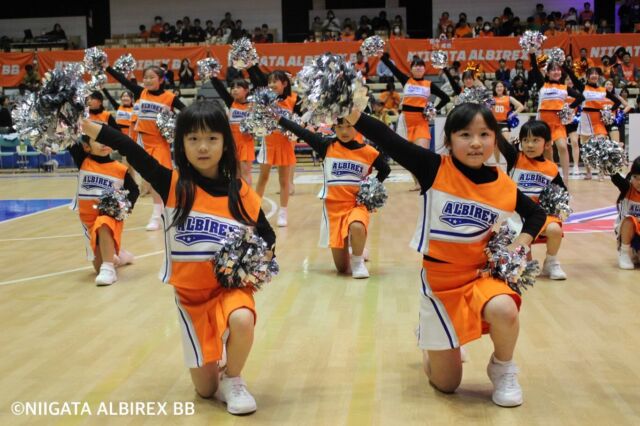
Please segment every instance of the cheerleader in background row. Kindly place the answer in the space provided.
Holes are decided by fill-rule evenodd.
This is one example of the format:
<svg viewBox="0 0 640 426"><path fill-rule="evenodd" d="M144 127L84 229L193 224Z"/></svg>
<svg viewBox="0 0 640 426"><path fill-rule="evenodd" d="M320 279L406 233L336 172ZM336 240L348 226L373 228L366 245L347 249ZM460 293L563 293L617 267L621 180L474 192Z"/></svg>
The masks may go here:
<svg viewBox="0 0 640 426"><path fill-rule="evenodd" d="M579 108L573 108L574 117L577 117L570 123L565 125L565 129L571 146L571 151L573 162L573 167L570 173L576 180L580 177L579 163L580 155L580 142L578 132L579 119L578 114ZM573 83L570 77L568 76L564 79L568 89L573 89L574 87ZM575 100L572 96L567 96L567 103L572 104Z"/></svg>
<svg viewBox="0 0 640 426"><path fill-rule="evenodd" d="M604 86L607 91L608 97L611 95L619 100L620 102L618 109L621 110L625 117L633 110L632 106L621 96L615 93L615 89L614 84L612 80L605 80ZM619 124L615 123L606 127L609 132L609 136L611 140L616 141L623 147L625 146L625 121ZM618 112L616 111L614 114Z"/></svg>
<svg viewBox="0 0 640 426"><path fill-rule="evenodd" d="M447 78L451 87L453 91L456 96L460 95L464 89L470 89L474 87L485 87L483 83L478 79L479 70L479 66L472 63L468 63L466 67L462 74L461 80L462 82L462 86L455 80L450 71L447 67L443 68L443 72Z"/></svg>
<svg viewBox="0 0 640 426"><path fill-rule="evenodd" d="M112 115L107 111L106 112L103 105L104 97L99 91L95 91L90 93L88 97L89 116L88 118L94 122L106 124L114 128L119 129L119 127L116 122Z"/></svg>
<svg viewBox="0 0 640 426"><path fill-rule="evenodd" d="M251 186L252 182L252 164L255 159L255 145L253 137L249 134L240 132L240 123L245 119L248 114L248 110L250 103L246 100L249 93L249 85L247 81L243 79L237 79L233 80L230 86L230 92L226 89L222 81L215 77L211 77L211 81L214 88L227 106L230 126L236 146L237 155L240 166L242 178Z"/></svg>
<svg viewBox="0 0 640 426"><path fill-rule="evenodd" d="M510 128L508 122L508 118L511 111L516 115L522 112L525 107L517 100L507 94L506 88L504 82L498 81L494 83L493 92L495 103L492 108L492 111L503 137L510 142L511 140ZM500 157L500 151L495 149L494 156L496 163L499 163Z"/></svg>
<svg viewBox="0 0 640 426"><path fill-rule="evenodd" d="M353 278L369 278L369 273L365 265L364 250L369 226L369 212L365 206L355 204L361 181L371 172L372 166L378 170L377 179L382 182L390 173L390 168L382 155L374 148L356 140L356 132L352 125L340 118L334 127L335 137L327 137L320 133L314 133L281 116L279 124L309 144L323 160L324 185L320 196L323 200L323 211L321 225L320 247L331 247L334 262L339 273L348 273L350 269ZM352 256L349 255L349 245L352 249Z"/></svg>
<svg viewBox="0 0 640 426"><path fill-rule="evenodd" d="M422 255L420 324L418 332L419 346L423 350L424 370L435 388L446 393L455 392L462 378L461 346L489 332L495 348L487 367L487 373L494 386L492 400L499 406L517 406L523 403L522 390L517 380L518 370L513 357L519 331L518 311L521 299L504 281L480 275L488 258L484 251L495 224L502 222L515 211L523 218L524 227L512 246L528 246L539 233L545 221L544 211L518 189L515 183L499 168L483 165L493 154L499 135L498 125L490 109L482 105L466 103L455 107L449 114L444 127L445 143L451 155L439 155L405 140L379 121L356 111L346 118L367 138L377 143L386 153L418 178L423 194L418 224L412 244Z"/></svg>
<svg viewBox="0 0 640 426"><path fill-rule="evenodd" d="M157 114L163 109L178 110L184 109L184 105L173 93L165 91L161 83L165 73L160 67L152 66L145 68L143 72L143 86L135 85L121 73L109 66L106 71L134 94L134 99L139 105L135 127L138 136L137 140L151 156L155 158L165 167L172 169L171 149L167 140L161 135L156 123ZM162 201L158 193L152 190L153 208L150 219L146 227L147 231L154 231L160 229L161 223Z"/></svg>
<svg viewBox="0 0 640 426"><path fill-rule="evenodd" d="M618 216L616 223L615 231L618 238L619 251L618 264L620 269L631 270L635 268L634 261L638 262L638 254L640 251L640 156L633 161L629 172L626 177L616 174L611 176L612 181L620 191L620 195L617 201L618 209Z"/></svg>
<svg viewBox="0 0 640 426"><path fill-rule="evenodd" d="M133 105L133 95L129 90L124 90L120 95L120 103L113 98L106 88L103 88L102 91L109 101L116 112L116 123L124 134L129 135L132 123Z"/></svg>
<svg viewBox="0 0 640 426"><path fill-rule="evenodd" d="M539 98L537 119L545 122L550 126L552 134L552 140L558 150L562 171L563 181L569 181L569 154L567 144L567 135L565 127L557 113L561 111L569 96L575 99L569 106L574 109L583 102L584 98L580 92L574 88L569 88L564 84L563 71L562 65L548 60L545 77L538 66L537 57L533 53L530 55L531 63L531 70L530 75L537 86L539 91ZM545 153L545 157L553 161L553 150L551 146Z"/></svg>
<svg viewBox="0 0 640 426"><path fill-rule="evenodd" d="M174 146L177 169L173 170L160 164L155 158L122 133L84 121L84 131L101 143L120 151L159 194L164 205L162 220L164 224L166 257L161 275L164 282L173 284L183 345L185 364L189 369L196 392L203 398L215 397L225 403L230 414L249 414L257 410L256 401L249 392L241 374L253 343L256 310L252 287L232 288L222 287L213 270L211 258L221 247L220 243L229 228L254 227L273 253L275 242L275 235L260 207L261 199L239 176L234 142L225 112L214 102L195 102L177 116ZM225 346L227 355L226 368L221 363Z"/></svg>

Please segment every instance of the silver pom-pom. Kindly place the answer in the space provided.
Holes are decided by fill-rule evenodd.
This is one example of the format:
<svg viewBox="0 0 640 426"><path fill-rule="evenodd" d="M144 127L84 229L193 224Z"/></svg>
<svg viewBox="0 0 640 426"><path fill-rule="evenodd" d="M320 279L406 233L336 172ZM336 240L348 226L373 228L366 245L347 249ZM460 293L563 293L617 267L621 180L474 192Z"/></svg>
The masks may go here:
<svg viewBox="0 0 640 426"><path fill-rule="evenodd" d="M526 30L524 34L520 37L519 42L520 47L527 53L534 53L540 50L542 45L544 41L547 37L538 31Z"/></svg>
<svg viewBox="0 0 640 426"><path fill-rule="evenodd" d="M104 74L105 70L108 65L108 57L105 51L97 47L93 47L91 48L85 49L84 64L87 72L93 75L100 74Z"/></svg>
<svg viewBox="0 0 640 426"><path fill-rule="evenodd" d="M277 263L264 240L253 232L252 228L230 228L219 251L214 255L212 261L215 274L220 285L226 288L250 288L254 291L259 290L265 284L271 281L272 277L278 274L279 268Z"/></svg>
<svg viewBox="0 0 640 426"><path fill-rule="evenodd" d="M267 87L258 87L247 99L251 104L248 110L248 114L240 124L240 128L241 132L250 134L254 137L263 137L270 134L278 128L277 120L279 115L283 115L283 110L277 104L277 94Z"/></svg>
<svg viewBox="0 0 640 426"><path fill-rule="evenodd" d="M136 69L137 63L135 59L132 54L128 53L121 56L114 62L113 68L122 74L127 76Z"/></svg>
<svg viewBox="0 0 640 426"><path fill-rule="evenodd" d="M201 81L207 80L213 77L217 77L221 71L222 67L218 60L214 58L209 57L197 61L198 74Z"/></svg>
<svg viewBox="0 0 640 426"><path fill-rule="evenodd" d="M606 175L613 175L622 171L626 164L626 160L624 150L619 146L617 142L610 140L607 136L597 135L589 138L587 142L581 145L580 150L581 159L592 168L597 170Z"/></svg>
<svg viewBox="0 0 640 426"><path fill-rule="evenodd" d="M613 111L611 109L611 105L605 105L601 111L601 120L605 126L610 126L614 124L616 118Z"/></svg>
<svg viewBox="0 0 640 426"><path fill-rule="evenodd" d="M574 121L575 117L575 110L570 107L570 105L565 103L560 111L558 111L557 115L558 115L563 125L568 125L572 123Z"/></svg>
<svg viewBox="0 0 640 426"><path fill-rule="evenodd" d="M360 73L356 71L351 63L345 61L341 56L326 53L317 58L311 63L303 67L296 77L296 85L302 101L302 109L307 111L303 117L305 121L314 125L327 124L335 124L338 118L346 116L350 113L356 99L361 94L362 80Z"/></svg>
<svg viewBox="0 0 640 426"><path fill-rule="evenodd" d="M107 78L106 74L97 74L92 76L89 82L88 82L86 86L87 90L91 92L96 91L100 91L104 86L107 82Z"/></svg>
<svg viewBox="0 0 640 426"><path fill-rule="evenodd" d="M508 246L515 240L516 233L505 224L503 224L497 233L492 236L485 249L487 255L488 261L485 271L494 277L505 281L512 290L521 295L523 290L534 285L536 276L541 272L537 261L527 261L527 248L520 246L513 252L509 251Z"/></svg>
<svg viewBox="0 0 640 426"><path fill-rule="evenodd" d="M484 87L479 86L475 86L471 88L465 88L463 92L458 96L455 102L456 106L460 105L464 103L469 103L484 104L487 108L491 109L495 104L495 100L492 92L488 89Z"/></svg>
<svg viewBox="0 0 640 426"><path fill-rule="evenodd" d="M130 191L127 190L110 188L104 190L102 194L100 195L98 204L93 205L94 209L97 209L100 215L110 216L118 221L122 221L126 219L132 210L132 206L130 201L127 197Z"/></svg>
<svg viewBox="0 0 640 426"><path fill-rule="evenodd" d="M553 47L548 53L548 58L547 65L552 62L558 64L563 64L565 61L565 51L558 47Z"/></svg>
<svg viewBox="0 0 640 426"><path fill-rule="evenodd" d="M305 127L305 123L302 118L302 117L296 114L292 114L287 110L281 110L281 116L297 124L302 127ZM295 142L299 139L297 135L290 131L283 128L283 127L279 126L278 129L290 140Z"/></svg>
<svg viewBox="0 0 640 426"><path fill-rule="evenodd" d="M539 195L539 206L549 215L559 217L564 223L573 211L569 204L570 200L569 192L564 188L555 184L548 184Z"/></svg>
<svg viewBox="0 0 640 426"><path fill-rule="evenodd" d="M157 114L156 119L156 124L162 137L166 139L168 143L173 143L175 136L176 113L168 109L164 108Z"/></svg>
<svg viewBox="0 0 640 426"><path fill-rule="evenodd" d="M384 205L388 197L386 189L382 183L374 176L369 175L361 181L359 190L356 196L356 203L359 205L364 205L368 211L373 212Z"/></svg>
<svg viewBox="0 0 640 426"><path fill-rule="evenodd" d="M437 111L434 105L430 100L425 107L423 111L423 114L425 117L429 122L433 122L435 119L437 115Z"/></svg>
<svg viewBox="0 0 640 426"><path fill-rule="evenodd" d="M377 57L381 56L384 52L385 42L379 35L374 35L366 38L363 42L360 48L360 50L365 57Z"/></svg>
<svg viewBox="0 0 640 426"><path fill-rule="evenodd" d="M442 69L448 66L448 56L446 52L442 50L431 51L431 63L434 68L438 69Z"/></svg>
<svg viewBox="0 0 640 426"><path fill-rule="evenodd" d="M229 51L229 63L235 68L241 70L252 66L258 63L258 55L256 50L249 38L244 37L235 41L234 41Z"/></svg>

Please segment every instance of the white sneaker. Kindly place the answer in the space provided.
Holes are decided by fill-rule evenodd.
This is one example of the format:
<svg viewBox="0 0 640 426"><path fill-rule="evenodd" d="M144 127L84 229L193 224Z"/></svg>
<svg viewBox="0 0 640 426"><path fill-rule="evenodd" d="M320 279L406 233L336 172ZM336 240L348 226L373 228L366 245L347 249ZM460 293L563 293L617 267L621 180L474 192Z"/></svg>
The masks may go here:
<svg viewBox="0 0 640 426"><path fill-rule="evenodd" d="M132 264L135 259L135 256L130 252L124 249L120 249L120 252L116 255L114 257L114 263L116 267L124 266L125 265Z"/></svg>
<svg viewBox="0 0 640 426"><path fill-rule="evenodd" d="M581 179L581 173L578 166L574 166L571 171L570 174L570 179L577 180Z"/></svg>
<svg viewBox="0 0 640 426"><path fill-rule="evenodd" d="M351 260L351 265L352 277L356 279L360 279L369 278L369 273L365 265L364 260L356 261Z"/></svg>
<svg viewBox="0 0 640 426"><path fill-rule="evenodd" d="M566 273L563 271L558 260L551 261L546 258L543 264L542 275L547 276L553 280L565 280L567 277Z"/></svg>
<svg viewBox="0 0 640 426"><path fill-rule="evenodd" d="M146 230L149 231L156 231L160 229L161 223L161 218L157 216L152 216L146 226Z"/></svg>
<svg viewBox="0 0 640 426"><path fill-rule="evenodd" d="M228 377L225 373L220 376L219 386L215 394L215 398L227 404L227 411L232 414L237 415L249 414L255 412L257 409L257 405L255 400L248 390L244 381L240 376L236 377Z"/></svg>
<svg viewBox="0 0 640 426"><path fill-rule="evenodd" d="M287 214L287 210L281 208L278 212L277 226L280 227L287 227L288 225Z"/></svg>
<svg viewBox="0 0 640 426"><path fill-rule="evenodd" d="M115 269L108 266L102 265L98 274L96 277L95 282L97 286L106 286L111 285L117 281L117 277Z"/></svg>
<svg viewBox="0 0 640 426"><path fill-rule="evenodd" d="M628 251L624 250L620 250L619 252L618 263L620 269L627 270L633 270L635 266L633 261Z"/></svg>
<svg viewBox="0 0 640 426"><path fill-rule="evenodd" d="M487 367L487 373L494 386L494 391L492 395L492 399L495 404L505 407L514 407L523 404L523 397L522 390L518 382L517 377L519 371L515 363L511 361L505 364L498 364L493 362L493 354Z"/></svg>

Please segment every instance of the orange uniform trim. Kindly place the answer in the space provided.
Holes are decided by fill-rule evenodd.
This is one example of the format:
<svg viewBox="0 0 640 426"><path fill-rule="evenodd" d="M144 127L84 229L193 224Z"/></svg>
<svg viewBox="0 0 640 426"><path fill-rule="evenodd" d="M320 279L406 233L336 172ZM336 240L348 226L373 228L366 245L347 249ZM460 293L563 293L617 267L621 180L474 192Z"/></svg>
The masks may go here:
<svg viewBox="0 0 640 426"><path fill-rule="evenodd" d="M165 91L159 95L152 95L148 89L144 89L138 101L139 105L139 110L137 114L136 131L147 134L160 135L156 122L156 118L159 112L163 109L168 109L172 110L172 106L175 96L174 94L167 91Z"/></svg>
<svg viewBox="0 0 640 426"><path fill-rule="evenodd" d="M240 124L247 116L250 103L239 103L234 101L229 109L229 122L236 148L238 161L245 162L253 162L255 159L255 146L253 137L249 134L240 132Z"/></svg>
<svg viewBox="0 0 640 426"><path fill-rule="evenodd" d="M567 86L563 84L545 82L539 93L539 102L538 111L560 111L566 102L568 94L567 91Z"/></svg>
<svg viewBox="0 0 640 426"><path fill-rule="evenodd" d="M501 96L499 97L494 97L495 103L496 104L492 107L492 111L494 116L498 122L506 122L511 105L510 104L510 96Z"/></svg>
<svg viewBox="0 0 640 426"><path fill-rule="evenodd" d="M89 112L89 120L93 121L97 123L108 124L109 118L111 115L108 111L103 111L97 114Z"/></svg>
<svg viewBox="0 0 640 426"><path fill-rule="evenodd" d="M424 108L427 104L431 95L431 81L427 80L416 80L413 78L409 78L403 89L403 96L402 105L405 106Z"/></svg>

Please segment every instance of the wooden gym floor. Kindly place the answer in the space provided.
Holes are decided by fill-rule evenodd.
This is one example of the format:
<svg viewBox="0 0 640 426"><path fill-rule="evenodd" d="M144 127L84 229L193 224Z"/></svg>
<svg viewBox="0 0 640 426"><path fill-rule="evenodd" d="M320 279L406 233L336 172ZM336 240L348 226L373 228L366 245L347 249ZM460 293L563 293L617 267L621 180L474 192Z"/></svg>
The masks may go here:
<svg viewBox="0 0 640 426"><path fill-rule="evenodd" d="M329 250L317 248L321 203L315 196L320 188L318 168L298 172L296 194L290 199L289 228L276 229L280 276L256 295L258 315L254 346L243 375L258 404L258 412L246 418L229 415L221 403L196 397L183 360L172 288L156 279L161 260L162 233L143 230L151 210L151 198L142 198L126 225L122 245L139 257L135 264L118 270L119 281L111 287L97 288L93 283L95 275L85 259L78 215L64 207L0 223L0 324L0 424L144 424L283 425L536 424L544 425L637 424L640 418L640 271L618 270L614 237L607 217L588 220L566 235L559 256L569 279L561 283L539 278L535 287L524 294L521 315L521 333L516 353L525 399L524 406L512 409L499 408L490 401L491 385L484 371L492 349L488 336L467 346L471 360L464 365L464 380L456 395L440 395L427 384L414 334L418 316L420 256L408 247L417 214L417 201L406 174L394 167L402 182L388 182L389 204L373 216L368 236L370 280L356 280L335 273ZM0 200L71 198L75 188L75 174L52 175L0 175ZM194 416L129 417L95 416L97 405L108 401L195 401ZM618 192L609 182L570 181L576 213L613 206ZM87 402L94 411L94 416L14 416L9 409L14 401ZM277 176L271 178L263 207L274 222ZM544 247L534 247L535 258L543 260Z"/></svg>

